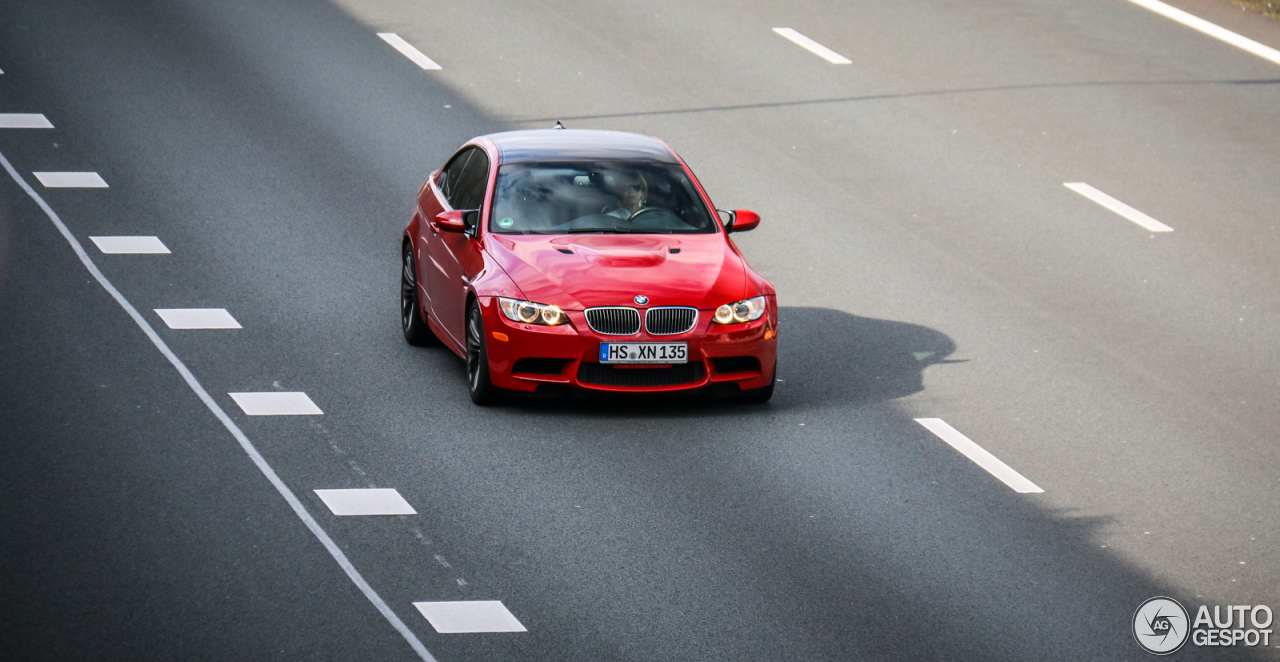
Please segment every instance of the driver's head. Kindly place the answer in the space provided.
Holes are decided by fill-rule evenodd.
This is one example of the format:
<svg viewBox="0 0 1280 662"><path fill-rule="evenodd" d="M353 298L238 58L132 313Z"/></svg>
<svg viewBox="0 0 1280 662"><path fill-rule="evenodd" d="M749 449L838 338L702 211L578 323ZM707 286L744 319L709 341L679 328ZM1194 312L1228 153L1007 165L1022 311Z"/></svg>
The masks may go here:
<svg viewBox="0 0 1280 662"><path fill-rule="evenodd" d="M644 205L647 195L647 182L640 173L632 171L624 171L616 174L614 179L613 194L617 196L624 207L633 212L639 209Z"/></svg>

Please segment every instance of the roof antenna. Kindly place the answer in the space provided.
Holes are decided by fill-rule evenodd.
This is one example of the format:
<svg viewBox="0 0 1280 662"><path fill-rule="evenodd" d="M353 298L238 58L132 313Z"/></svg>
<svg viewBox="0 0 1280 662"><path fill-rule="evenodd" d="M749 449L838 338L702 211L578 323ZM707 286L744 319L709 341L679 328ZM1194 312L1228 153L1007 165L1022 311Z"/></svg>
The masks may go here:
<svg viewBox="0 0 1280 662"><path fill-rule="evenodd" d="M562 123L558 120L557 120L553 128L553 129L560 130L564 130L565 128Z"/></svg>

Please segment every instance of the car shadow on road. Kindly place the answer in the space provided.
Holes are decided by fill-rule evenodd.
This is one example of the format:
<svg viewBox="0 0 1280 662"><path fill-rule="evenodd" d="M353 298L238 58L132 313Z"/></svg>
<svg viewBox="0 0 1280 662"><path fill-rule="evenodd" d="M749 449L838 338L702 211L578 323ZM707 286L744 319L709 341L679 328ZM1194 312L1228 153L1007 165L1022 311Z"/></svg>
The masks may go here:
<svg viewBox="0 0 1280 662"><path fill-rule="evenodd" d="M523 481L506 498L556 504L577 514L572 536L509 553L533 557L540 568L573 559L552 576L585 569L603 586L633 586L660 592L673 583L717 582L717 598L760 617L773 628L768 636L734 633L747 640L686 643L722 650L764 650L769 659L965 660L1080 659L1146 659L1132 631L1135 607L1152 596L1175 596L1191 605L1210 601L1153 576L1150 569L1107 546L1123 525L1111 516L1063 508L1039 495L1016 494L922 429L896 400L923 391L926 367L954 362L955 343L947 334L918 324L862 317L829 308L781 308L780 374L783 380L770 404L761 406L682 398L585 398L547 404L517 404L502 411L505 418L540 419L537 430L556 429L554 436L520 440L521 464L570 468L564 482ZM672 599L694 632L717 632L739 621L676 595ZM1186 645L1178 659L1266 659L1266 652L1236 648L1225 652ZM586 488L563 488L584 473L596 480ZM616 559L628 559L625 573L609 565Z"/></svg>
<svg viewBox="0 0 1280 662"><path fill-rule="evenodd" d="M800 410L837 405L846 406L882 402L914 394L924 389L924 371L929 365L957 362L948 358L955 351L955 343L945 333L917 324L858 316L834 309L811 307L780 307L779 314L778 385L773 399L768 405L748 405L709 393L693 399L687 394L641 397L630 395L581 395L564 399L515 397L510 405L531 412L581 413L662 416L681 416L768 410Z"/></svg>
<svg viewBox="0 0 1280 662"><path fill-rule="evenodd" d="M782 381L775 396L778 405L787 407L820 406L838 402L844 405L886 401L914 394L924 389L924 371L929 365L948 362L956 344L942 332L917 324L858 316L832 309L808 307L782 307L780 311L779 376Z"/></svg>

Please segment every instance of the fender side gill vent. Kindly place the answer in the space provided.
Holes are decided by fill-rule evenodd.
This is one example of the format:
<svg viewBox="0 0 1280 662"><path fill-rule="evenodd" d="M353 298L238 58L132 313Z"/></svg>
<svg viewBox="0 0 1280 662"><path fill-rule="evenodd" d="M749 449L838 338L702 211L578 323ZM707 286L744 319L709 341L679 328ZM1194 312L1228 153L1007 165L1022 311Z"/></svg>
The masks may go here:
<svg viewBox="0 0 1280 662"><path fill-rule="evenodd" d="M561 253L566 254L573 254L573 251L569 249L561 248L557 248L556 250Z"/></svg>

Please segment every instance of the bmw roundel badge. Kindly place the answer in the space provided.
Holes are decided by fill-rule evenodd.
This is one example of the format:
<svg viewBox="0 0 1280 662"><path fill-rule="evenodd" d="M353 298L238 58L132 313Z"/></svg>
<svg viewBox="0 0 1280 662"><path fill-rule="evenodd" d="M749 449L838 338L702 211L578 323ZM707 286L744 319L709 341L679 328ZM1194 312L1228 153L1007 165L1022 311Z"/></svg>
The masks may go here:
<svg viewBox="0 0 1280 662"><path fill-rule="evenodd" d="M638 305L646 305L649 301L648 297L644 295L636 295L633 299L634 303Z"/></svg>

